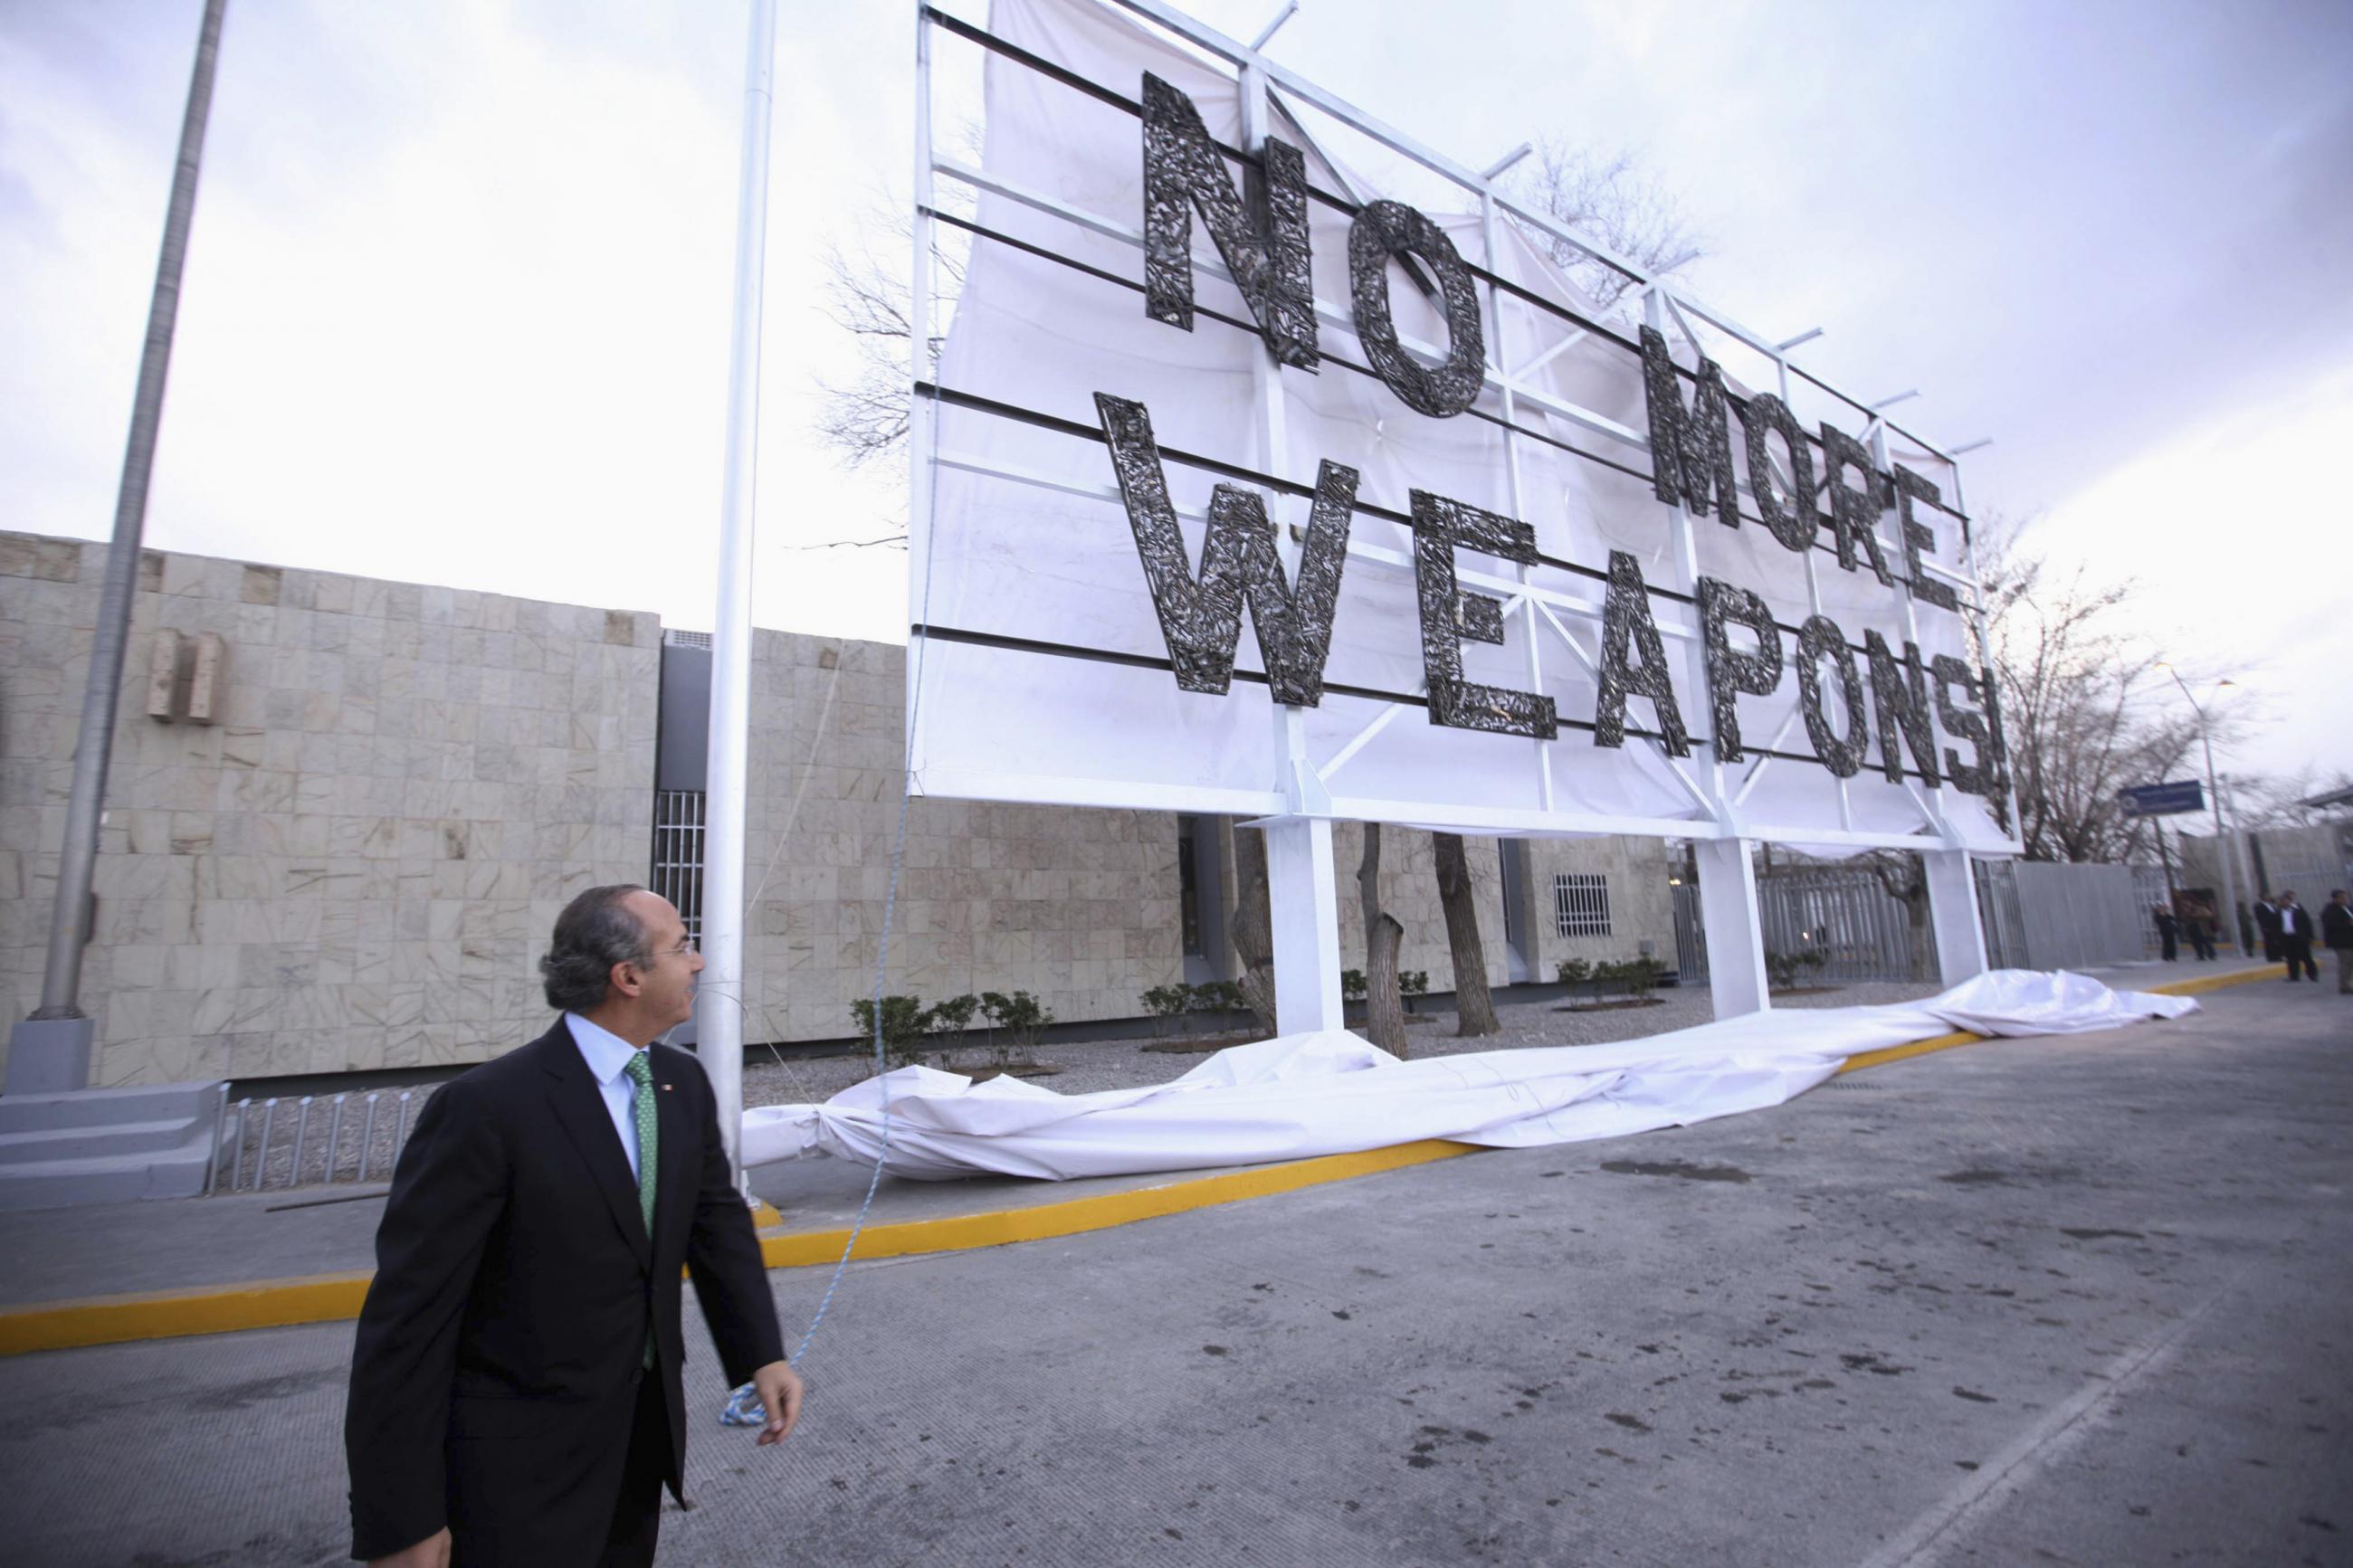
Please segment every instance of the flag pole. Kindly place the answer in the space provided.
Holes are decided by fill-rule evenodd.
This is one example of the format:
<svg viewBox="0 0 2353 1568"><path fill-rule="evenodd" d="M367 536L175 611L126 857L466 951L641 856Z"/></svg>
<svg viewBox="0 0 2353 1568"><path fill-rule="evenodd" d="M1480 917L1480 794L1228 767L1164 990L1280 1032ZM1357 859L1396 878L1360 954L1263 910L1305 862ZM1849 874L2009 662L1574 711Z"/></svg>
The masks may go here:
<svg viewBox="0 0 2353 1568"><path fill-rule="evenodd" d="M717 1118L735 1180L741 1186L742 1064L744 1020L748 1007L744 955L746 831L754 521L763 292L776 29L776 0L752 0L744 96L723 503L708 736L707 819L702 889L702 947L705 962L696 1007L697 1051L715 1094Z"/></svg>

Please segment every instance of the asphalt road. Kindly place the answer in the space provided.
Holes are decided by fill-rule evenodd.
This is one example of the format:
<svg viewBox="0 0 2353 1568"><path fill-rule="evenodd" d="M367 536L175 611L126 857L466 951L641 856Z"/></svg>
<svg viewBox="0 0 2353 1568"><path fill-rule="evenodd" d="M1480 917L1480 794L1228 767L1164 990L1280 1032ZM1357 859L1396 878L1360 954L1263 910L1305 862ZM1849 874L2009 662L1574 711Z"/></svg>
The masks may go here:
<svg viewBox="0 0 2353 1568"><path fill-rule="evenodd" d="M689 1511L665 1514L663 1562L682 1564L2353 1564L2353 998L2270 982L2213 994L2192 1018L2085 1038L1990 1043L1860 1074L1773 1111L1614 1142L1480 1155L1061 1241L854 1267L805 1365L812 1394L801 1434L772 1451L714 1424L692 1434ZM340 1435L348 1324L34 1355L0 1363L0 1562L47 1564L334 1563L346 1545ZM790 1339L808 1322L825 1270L773 1275ZM722 1391L699 1337L689 1400L715 1411Z"/></svg>

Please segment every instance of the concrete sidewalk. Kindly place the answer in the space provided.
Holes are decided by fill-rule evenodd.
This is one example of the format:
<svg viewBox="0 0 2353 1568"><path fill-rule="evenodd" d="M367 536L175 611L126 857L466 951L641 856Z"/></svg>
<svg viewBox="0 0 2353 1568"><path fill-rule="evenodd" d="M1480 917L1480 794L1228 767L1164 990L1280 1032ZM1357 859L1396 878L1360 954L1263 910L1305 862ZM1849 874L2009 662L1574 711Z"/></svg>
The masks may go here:
<svg viewBox="0 0 2353 1568"><path fill-rule="evenodd" d="M385 1188L322 1188L55 1211L0 1212L0 1352L352 1316L363 1293ZM1288 1191L1470 1152L1463 1146L1435 1142L1321 1160L1054 1183L992 1176L946 1183L904 1181L886 1173L875 1193L857 1255L870 1258L1068 1235L1198 1207ZM757 1168L750 1173L753 1193L774 1210L761 1214L763 1241L772 1268L818 1265L837 1259L866 1199L871 1171L836 1160L807 1160ZM2094 973L2118 989L2204 990L2279 973L2275 964L2137 965ZM306 1286L288 1315L272 1315L262 1298L291 1281ZM212 1302L192 1318L181 1295L238 1292L242 1302ZM85 1306L114 1309L76 1329L64 1320ZM1892 1060L1911 1048L1874 1054Z"/></svg>

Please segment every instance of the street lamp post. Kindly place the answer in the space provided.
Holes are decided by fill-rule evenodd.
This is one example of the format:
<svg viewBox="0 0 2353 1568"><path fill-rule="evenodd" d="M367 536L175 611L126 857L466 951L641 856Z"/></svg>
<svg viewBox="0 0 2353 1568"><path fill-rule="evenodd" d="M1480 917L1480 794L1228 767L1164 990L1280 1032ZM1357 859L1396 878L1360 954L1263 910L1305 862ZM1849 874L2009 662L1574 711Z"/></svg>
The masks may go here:
<svg viewBox="0 0 2353 1568"><path fill-rule="evenodd" d="M2158 663L2175 681L2197 715L2205 763L2208 795L2213 813L2218 854L2221 859L2228 910L2226 930L2236 938L2241 938L2234 847L2225 835L2221 796L2214 764L2207 711L2171 663ZM2225 678L2217 682L2216 691L2232 687L2234 683ZM2244 955L2244 941L2233 941Z"/></svg>

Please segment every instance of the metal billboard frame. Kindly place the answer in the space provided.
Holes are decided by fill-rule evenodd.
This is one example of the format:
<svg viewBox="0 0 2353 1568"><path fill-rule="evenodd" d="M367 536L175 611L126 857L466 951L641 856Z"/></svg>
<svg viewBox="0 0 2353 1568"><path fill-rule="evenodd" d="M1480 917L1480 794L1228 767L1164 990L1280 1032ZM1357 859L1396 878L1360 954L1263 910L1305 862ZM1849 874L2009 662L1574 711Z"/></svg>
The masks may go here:
<svg viewBox="0 0 2353 1568"><path fill-rule="evenodd" d="M1466 833L1524 836L1614 834L1692 839L1699 866L1718 1016L1768 1007L1750 847L1758 841L1919 851L1927 871L1934 935L1947 984L1984 971L1986 957L1968 849L1947 815L1944 785L1904 781L1920 822L1902 834L1854 827L1846 779L1835 778L1839 828L1748 821L1741 808L1767 767L1799 754L1777 752L1794 714L1736 777L1704 742L1688 759L1668 756L1657 735L1641 736L1694 809L1691 816L1626 816L1556 807L1547 742L1532 742L1538 810L1441 805L1335 795L1331 784L1350 761L1423 692L1395 695L1320 771L1309 760L1302 710L1271 704L1280 776L1261 792L930 766L921 757L922 645L952 633L928 624L933 476L939 468L1116 502L1116 484L1085 485L937 447L936 405L986 403L932 384L927 354L936 326L936 226L941 221L1060 260L1065 258L938 212L935 182L941 176L1142 250L1141 227L1010 183L942 151L934 137L932 40L937 27L1125 108L1126 95L1061 71L979 26L917 0L911 372L909 752L911 793L1015 803L1225 814L1252 818L1267 836L1280 1027L1284 1031L1342 1027L1332 826L1335 819L1439 823ZM1520 515L1522 442L1537 437L1517 422L1523 403L1648 458L1649 436L1525 382L1558 348L1511 367L1496 262L1498 223L1506 215L1620 272L1639 286L1646 324L1704 354L1696 318L1771 361L1784 401L1799 379L1866 418L1862 439L1880 472L1888 470L1890 429L1948 468L1967 546L1968 572L1926 563L1960 593L1985 648L1985 609L1974 538L1966 526L1957 458L1788 361L1789 343L1778 343L1527 205L1496 183L1518 153L1481 173L1445 157L1268 58L1262 47L1290 11L1246 45L1157 0L1093 0L1139 17L1235 70L1244 118L1242 162L1257 159L1275 117L1313 146L1283 94L1349 127L1475 196L1484 244L1482 300L1489 321L1483 388L1498 395L1512 515ZM1504 619L1524 616L1529 686L1541 687L1542 647L1556 645L1589 669L1596 662L1563 618L1599 623L1604 600L1537 585L1528 564L1506 577L1460 563L1458 580L1503 600ZM1285 411L1278 365L1263 350L1251 355L1257 479L1279 495L1307 490L1282 474ZM1657 618L1660 636L1683 648L1688 690L1707 691L1697 615L1672 602ZM1691 512L1677 501L1671 541L1683 584L1697 583L1697 554ZM1351 537L1349 562L1411 573L1410 553ZM1810 605L1820 611L1819 547L1804 554ZM1316 320L1354 332L1352 314L1319 297ZM1298 545L1278 529L1286 572L1297 572ZM1901 595L1906 635L1918 640L1914 595ZM1052 426L1066 422L1000 405L991 411ZM1883 509L1872 531L1882 551L1894 551ZM1197 271L1229 278L1215 257L1194 256ZM1442 358L1443 348L1407 336L1405 346Z"/></svg>

